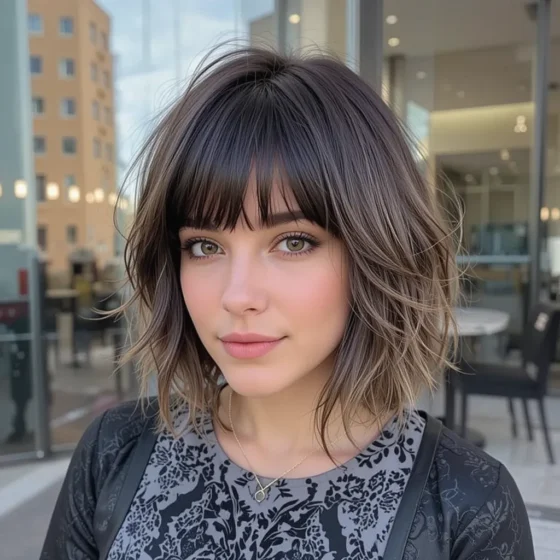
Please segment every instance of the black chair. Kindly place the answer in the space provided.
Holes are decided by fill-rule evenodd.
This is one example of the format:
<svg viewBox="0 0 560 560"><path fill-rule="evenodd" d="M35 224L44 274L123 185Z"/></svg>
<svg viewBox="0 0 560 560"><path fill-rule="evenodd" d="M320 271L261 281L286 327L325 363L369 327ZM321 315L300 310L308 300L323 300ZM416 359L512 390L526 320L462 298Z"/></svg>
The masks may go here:
<svg viewBox="0 0 560 560"><path fill-rule="evenodd" d="M462 363L461 368L463 374L453 376L458 390L462 393L462 414L461 435L465 437L467 420L467 403L469 395L503 396L508 398L511 417L513 437L517 437L517 427L512 398L520 398L523 403L529 439L534 439L528 409L528 400L533 399L539 403L540 415L550 463L554 465L554 455L544 408L544 399L546 395L551 362L553 361L560 327L560 306L549 303L539 303L532 309L524 332L522 348L522 363L518 366L484 363Z"/></svg>

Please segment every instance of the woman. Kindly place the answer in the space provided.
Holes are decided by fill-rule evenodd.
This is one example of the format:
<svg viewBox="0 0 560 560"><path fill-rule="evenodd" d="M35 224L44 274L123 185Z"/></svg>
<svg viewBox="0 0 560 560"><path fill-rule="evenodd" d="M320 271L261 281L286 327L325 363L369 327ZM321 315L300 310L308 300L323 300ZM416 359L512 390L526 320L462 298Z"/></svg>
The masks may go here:
<svg viewBox="0 0 560 560"><path fill-rule="evenodd" d="M87 430L76 451L54 513L42 559L392 559L531 560L534 556L526 511L514 481L502 465L411 407L421 390L432 386L438 370L447 365L456 283L453 246L437 206L434 190L421 177L395 117L366 83L340 63L325 57L291 58L252 48L227 54L202 68L185 94L162 119L141 155L139 204L126 251L127 268L134 293L131 302L142 333L130 354L139 360L146 383L156 375L158 399L123 405L105 413Z"/></svg>

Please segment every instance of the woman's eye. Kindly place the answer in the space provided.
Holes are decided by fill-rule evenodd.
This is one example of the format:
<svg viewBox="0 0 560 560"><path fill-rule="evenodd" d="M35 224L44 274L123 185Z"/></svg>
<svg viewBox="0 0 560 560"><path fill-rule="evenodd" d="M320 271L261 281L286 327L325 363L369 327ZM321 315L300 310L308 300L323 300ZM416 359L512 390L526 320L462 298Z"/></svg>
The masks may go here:
<svg viewBox="0 0 560 560"><path fill-rule="evenodd" d="M283 240L278 244L278 248L282 251L289 253L298 253L305 252L311 248L311 244L308 240L298 237L290 237Z"/></svg>
<svg viewBox="0 0 560 560"><path fill-rule="evenodd" d="M190 251L193 257L206 257L215 255L219 253L220 249L218 245L212 242L208 241L197 241L190 246Z"/></svg>

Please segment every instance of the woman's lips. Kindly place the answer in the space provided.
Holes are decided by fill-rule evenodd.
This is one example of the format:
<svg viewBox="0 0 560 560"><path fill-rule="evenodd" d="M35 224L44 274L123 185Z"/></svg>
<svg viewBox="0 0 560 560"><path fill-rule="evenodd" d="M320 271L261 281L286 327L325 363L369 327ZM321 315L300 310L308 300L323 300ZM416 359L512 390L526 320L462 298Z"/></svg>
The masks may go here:
<svg viewBox="0 0 560 560"><path fill-rule="evenodd" d="M283 338L263 341L241 342L224 339L220 339L226 352L231 356L238 359L246 359L262 357L271 351L282 342Z"/></svg>

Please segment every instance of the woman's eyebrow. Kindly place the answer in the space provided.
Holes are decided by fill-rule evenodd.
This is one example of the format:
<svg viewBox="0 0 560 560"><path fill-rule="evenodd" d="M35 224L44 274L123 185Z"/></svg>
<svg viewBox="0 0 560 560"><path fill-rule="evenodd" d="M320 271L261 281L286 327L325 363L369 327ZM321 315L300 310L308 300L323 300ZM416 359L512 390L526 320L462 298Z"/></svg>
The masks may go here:
<svg viewBox="0 0 560 560"><path fill-rule="evenodd" d="M287 211L274 214L268 216L267 223L260 226L264 228L270 228L297 221L308 221L303 212L299 211L291 212ZM184 223L180 228L179 232L187 228L191 228L212 231L219 231L223 228L211 222L200 223L200 222L195 223L194 220L187 218Z"/></svg>

